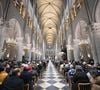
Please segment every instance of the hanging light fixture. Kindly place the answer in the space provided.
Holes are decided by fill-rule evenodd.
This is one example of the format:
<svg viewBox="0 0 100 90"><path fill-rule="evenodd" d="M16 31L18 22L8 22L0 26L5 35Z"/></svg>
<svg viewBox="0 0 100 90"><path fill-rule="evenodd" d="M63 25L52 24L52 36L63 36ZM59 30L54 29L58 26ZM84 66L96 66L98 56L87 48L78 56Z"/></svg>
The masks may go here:
<svg viewBox="0 0 100 90"><path fill-rule="evenodd" d="M6 41L7 44L10 45L16 45L17 43L17 41L16 40L12 38L8 38Z"/></svg>
<svg viewBox="0 0 100 90"><path fill-rule="evenodd" d="M67 45L67 50L73 50L73 49L72 45Z"/></svg>
<svg viewBox="0 0 100 90"><path fill-rule="evenodd" d="M83 44L88 45L89 44L87 40L81 40L79 43L79 45L85 45Z"/></svg>

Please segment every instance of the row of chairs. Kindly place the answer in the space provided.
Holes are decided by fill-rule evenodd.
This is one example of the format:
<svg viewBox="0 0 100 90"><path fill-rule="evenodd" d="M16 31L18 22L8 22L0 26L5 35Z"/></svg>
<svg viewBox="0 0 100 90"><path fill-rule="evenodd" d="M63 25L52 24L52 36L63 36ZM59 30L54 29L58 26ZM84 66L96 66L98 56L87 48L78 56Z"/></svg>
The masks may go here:
<svg viewBox="0 0 100 90"><path fill-rule="evenodd" d="M29 84L25 84L27 85L24 85L24 90L29 90Z"/></svg>
<svg viewBox="0 0 100 90"><path fill-rule="evenodd" d="M78 90L91 90L91 83L79 83L78 86Z"/></svg>
<svg viewBox="0 0 100 90"><path fill-rule="evenodd" d="M78 83L78 90L91 90L91 83ZM72 83L71 79L68 80L69 86L69 90L73 89L72 88Z"/></svg>
<svg viewBox="0 0 100 90"><path fill-rule="evenodd" d="M78 83L78 90L91 90L91 83ZM69 89L71 90L72 86L72 80L70 78L69 80L67 76L63 74L65 76L66 80L69 84Z"/></svg>

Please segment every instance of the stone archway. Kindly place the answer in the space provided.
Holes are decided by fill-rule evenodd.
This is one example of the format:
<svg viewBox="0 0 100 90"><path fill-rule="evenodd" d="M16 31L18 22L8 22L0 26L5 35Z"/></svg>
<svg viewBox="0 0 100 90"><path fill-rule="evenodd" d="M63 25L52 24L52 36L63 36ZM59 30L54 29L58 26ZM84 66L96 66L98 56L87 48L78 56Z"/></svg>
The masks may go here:
<svg viewBox="0 0 100 90"><path fill-rule="evenodd" d="M79 59L83 59L88 62L88 59L91 58L92 58L91 50L90 46L90 42L88 33L86 27L87 29L87 24L84 20L80 20L77 24L75 31L75 35L74 44L74 56L76 61L81 60Z"/></svg>
<svg viewBox="0 0 100 90"><path fill-rule="evenodd" d="M8 58L9 60L13 60L17 59L18 60L22 60L23 45L23 41L21 40L23 40L20 26L19 22L14 18L13 18L9 20L7 25L5 26L7 26L5 32L5 41L4 39L5 42L3 48L4 54L4 58Z"/></svg>

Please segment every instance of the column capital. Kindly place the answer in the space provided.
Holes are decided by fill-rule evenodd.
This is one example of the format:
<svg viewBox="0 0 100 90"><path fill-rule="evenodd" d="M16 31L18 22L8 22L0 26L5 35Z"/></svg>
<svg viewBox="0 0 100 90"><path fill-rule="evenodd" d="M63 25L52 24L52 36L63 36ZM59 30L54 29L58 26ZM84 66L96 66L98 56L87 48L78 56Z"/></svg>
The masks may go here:
<svg viewBox="0 0 100 90"><path fill-rule="evenodd" d="M100 23L96 22L93 22L89 25L87 26L90 27L94 30L100 30Z"/></svg>

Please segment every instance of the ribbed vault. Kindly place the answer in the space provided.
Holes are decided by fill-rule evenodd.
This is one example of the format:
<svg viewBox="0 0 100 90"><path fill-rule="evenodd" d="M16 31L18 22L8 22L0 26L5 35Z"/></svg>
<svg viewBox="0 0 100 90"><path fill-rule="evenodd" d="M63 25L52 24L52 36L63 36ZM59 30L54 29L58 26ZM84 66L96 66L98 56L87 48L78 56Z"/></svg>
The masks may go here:
<svg viewBox="0 0 100 90"><path fill-rule="evenodd" d="M39 18L38 16L40 23L40 24L42 28L43 35L45 35L45 39L48 45L49 44L53 44L54 41L57 33L58 26L59 26L62 15L62 13L64 5L64 0L37 0L37 11Z"/></svg>

